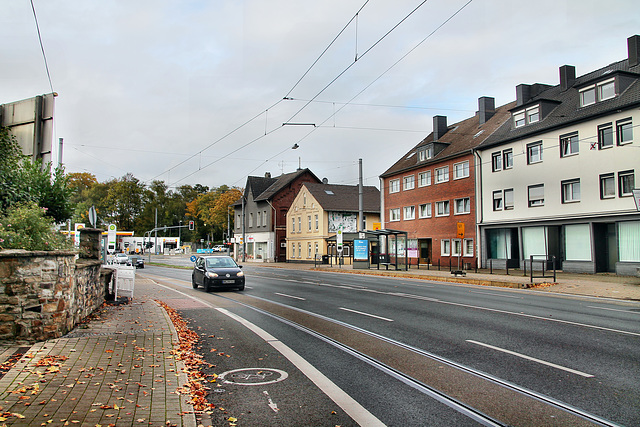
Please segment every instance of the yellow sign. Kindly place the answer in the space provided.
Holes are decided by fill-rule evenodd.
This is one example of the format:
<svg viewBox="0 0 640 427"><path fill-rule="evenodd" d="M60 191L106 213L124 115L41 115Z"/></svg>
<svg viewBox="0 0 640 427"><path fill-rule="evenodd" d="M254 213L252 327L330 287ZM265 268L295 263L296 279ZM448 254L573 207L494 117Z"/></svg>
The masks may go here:
<svg viewBox="0 0 640 427"><path fill-rule="evenodd" d="M457 225L457 237L460 238L464 238L465 230L465 228L464 223L458 222Z"/></svg>
<svg viewBox="0 0 640 427"><path fill-rule="evenodd" d="M374 232L376 230L381 230L381 223L379 222L374 222L373 224L373 228Z"/></svg>

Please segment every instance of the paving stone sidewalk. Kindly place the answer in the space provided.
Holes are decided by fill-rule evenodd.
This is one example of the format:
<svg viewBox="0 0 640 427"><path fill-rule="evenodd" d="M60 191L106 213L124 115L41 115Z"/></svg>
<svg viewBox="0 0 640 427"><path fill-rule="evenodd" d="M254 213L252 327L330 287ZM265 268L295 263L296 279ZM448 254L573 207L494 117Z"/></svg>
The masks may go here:
<svg viewBox="0 0 640 427"><path fill-rule="evenodd" d="M176 390L187 382L187 377L182 364L173 353L178 339L175 329L163 308L153 300L154 291L149 280L137 278L134 299L128 304L108 305L97 311L91 320L77 328L65 337L35 344L0 381L0 425L25 426L43 425L52 426L78 425L83 426L135 425L148 426L195 426L196 422L189 396L178 394Z"/></svg>

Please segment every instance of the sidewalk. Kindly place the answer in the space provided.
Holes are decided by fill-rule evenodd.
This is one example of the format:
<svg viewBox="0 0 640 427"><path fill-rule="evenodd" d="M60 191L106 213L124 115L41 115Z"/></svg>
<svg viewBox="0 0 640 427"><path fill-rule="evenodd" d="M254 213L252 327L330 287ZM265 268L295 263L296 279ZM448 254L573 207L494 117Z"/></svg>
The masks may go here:
<svg viewBox="0 0 640 427"><path fill-rule="evenodd" d="M30 347L25 354L0 380L0 425L26 426L43 425L52 426L75 425L83 426L110 425L181 426L195 427L196 421L192 406L188 402L190 396L180 395L175 391L187 381L184 365L176 359L175 349L178 337L171 321L163 308L154 301L154 289L146 279L138 278L136 282L136 296L130 304L107 306L97 311L91 320L77 328L65 337L38 343ZM0 346L0 354L11 353L25 348L9 348Z"/></svg>

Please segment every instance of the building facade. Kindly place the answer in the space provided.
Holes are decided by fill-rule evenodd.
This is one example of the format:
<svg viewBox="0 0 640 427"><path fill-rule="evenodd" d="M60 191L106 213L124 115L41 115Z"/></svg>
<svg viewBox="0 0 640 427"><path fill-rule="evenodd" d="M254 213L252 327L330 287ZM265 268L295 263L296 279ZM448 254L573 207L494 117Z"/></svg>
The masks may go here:
<svg viewBox="0 0 640 427"><path fill-rule="evenodd" d="M359 215L359 186L336 185L321 183L305 183L302 187L293 201L287 215L287 226L286 230L287 244L287 262L314 262L324 255L337 256L335 236L338 230L342 230L344 236L352 235L363 229L373 229L374 223L380 222L380 191L374 186L363 186L363 222ZM347 237L344 241L342 259L350 260L352 253L352 241Z"/></svg>
<svg viewBox="0 0 640 427"><path fill-rule="evenodd" d="M293 200L302 185L307 182L321 182L309 169L300 169L295 172L284 174L276 178L272 178L270 173L266 173L264 177L249 176L242 198L234 204L235 225L234 232L234 254L238 260L249 260L265 262L284 262L286 258L286 215Z"/></svg>
<svg viewBox="0 0 640 427"><path fill-rule="evenodd" d="M476 265L476 213L475 158L473 150L506 121L511 107L516 103L496 108L494 98L482 97L479 101L479 111L475 116L452 125L447 125L447 117L435 116L433 120L433 132L414 147L381 175L381 216L383 228L408 232L406 247L397 248L399 257L404 258L406 253L411 264L430 264L462 267L466 264ZM396 247L381 249L395 255Z"/></svg>
<svg viewBox="0 0 640 427"><path fill-rule="evenodd" d="M485 263L522 267L531 256L544 262L555 258L557 268L567 271L590 273L607 272L630 275L640 266L640 216L632 194L640 167L640 133L635 129L640 123L640 36L628 38L628 58L576 78L576 67L566 65L560 68L559 85L518 85L516 105L509 111L509 119L478 148L476 158L480 196L479 203L478 228L482 243L481 260Z"/></svg>

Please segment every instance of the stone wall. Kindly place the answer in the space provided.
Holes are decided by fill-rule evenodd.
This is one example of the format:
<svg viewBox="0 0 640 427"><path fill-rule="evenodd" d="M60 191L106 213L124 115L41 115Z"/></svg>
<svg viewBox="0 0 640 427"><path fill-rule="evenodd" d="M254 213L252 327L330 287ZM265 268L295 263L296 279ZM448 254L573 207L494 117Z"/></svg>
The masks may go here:
<svg viewBox="0 0 640 427"><path fill-rule="evenodd" d="M105 302L106 284L111 278L101 274L101 261L95 258L94 242L81 251L81 257L76 261L76 251L36 251L10 250L0 251L0 340L13 340L21 342L40 341L63 336ZM87 240L96 240L93 235L101 230L88 230L81 235Z"/></svg>

